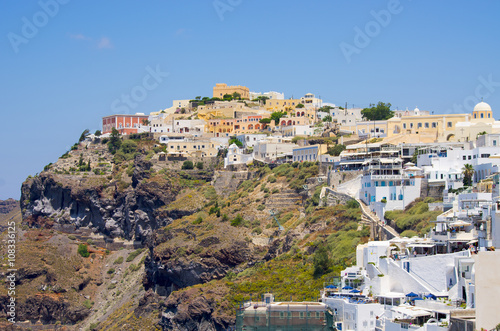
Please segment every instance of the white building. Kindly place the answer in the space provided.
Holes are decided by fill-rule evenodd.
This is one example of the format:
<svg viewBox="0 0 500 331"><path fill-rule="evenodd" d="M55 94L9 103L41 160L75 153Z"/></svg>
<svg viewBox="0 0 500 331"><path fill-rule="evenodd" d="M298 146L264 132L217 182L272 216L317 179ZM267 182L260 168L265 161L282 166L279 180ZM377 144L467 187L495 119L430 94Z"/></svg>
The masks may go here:
<svg viewBox="0 0 500 331"><path fill-rule="evenodd" d="M178 108L187 108L189 106L190 100L188 99L184 99L186 100L173 100L173 106L171 107Z"/></svg>
<svg viewBox="0 0 500 331"><path fill-rule="evenodd" d="M334 121L339 124L344 125L354 125L354 123L361 122L362 120L362 116L361 112L362 108L355 108L345 109L335 108L330 110L330 113Z"/></svg>
<svg viewBox="0 0 500 331"><path fill-rule="evenodd" d="M315 128L311 126L307 125L292 125L290 126L285 126L281 127L281 132L284 137L306 136L313 136L315 133Z"/></svg>
<svg viewBox="0 0 500 331"><path fill-rule="evenodd" d="M349 297L340 295L335 295L331 296L323 295L321 300L332 310L337 328L344 330L369 331L375 330L377 318L382 315L384 309L382 305L366 299L366 297L360 296L353 296Z"/></svg>
<svg viewBox="0 0 500 331"><path fill-rule="evenodd" d="M301 162L305 161L314 162L319 160L320 155L324 154L327 150L327 146L325 145L311 145L307 146L297 147L293 149L293 161L296 162Z"/></svg>
<svg viewBox="0 0 500 331"><path fill-rule="evenodd" d="M263 140L268 137L266 134L243 134L241 135L237 135L236 138L237 139L242 143L244 148L253 148L257 142Z"/></svg>
<svg viewBox="0 0 500 331"><path fill-rule="evenodd" d="M402 168L402 160L398 158L394 159L373 159L365 162L364 167L364 172L361 181L360 199L368 205L371 210L375 211L378 217L383 219L385 211L396 210L404 210L406 206L421 196L421 189L422 179L421 170L415 166Z"/></svg>
<svg viewBox="0 0 500 331"><path fill-rule="evenodd" d="M317 107L321 107L322 101L321 99L315 97L315 95L311 93L308 93L304 96L300 98L300 103L301 103L306 106L311 105L309 106Z"/></svg>
<svg viewBox="0 0 500 331"><path fill-rule="evenodd" d="M164 133L175 133L184 134L188 133L193 136L200 136L203 134L206 122L203 120L196 120L178 119L174 118L170 115L165 113L161 113L158 115L154 115L149 117L151 125L151 132Z"/></svg>
<svg viewBox="0 0 500 331"><path fill-rule="evenodd" d="M253 157L252 154L244 154L242 149L241 149L234 143L229 146L228 150L227 155L224 160L224 168L225 168L230 165L247 164L251 163L253 161Z"/></svg>
<svg viewBox="0 0 500 331"><path fill-rule="evenodd" d="M500 146L488 146L488 144L496 144L500 141L494 136L481 138L481 147L470 148L471 143L464 143L462 148L434 146L419 150L419 154L417 157L417 166L422 168L430 185L435 185L439 184L444 185L446 189L455 189L463 186L463 179L462 170L465 164L471 164L475 171L472 182L476 183L485 178L498 171L500 163Z"/></svg>
<svg viewBox="0 0 500 331"><path fill-rule="evenodd" d="M395 110L394 113L394 117L398 117L400 118L408 116L426 116L430 115L430 112L425 110L421 110L417 107L413 110L407 110L409 109L403 110Z"/></svg>
<svg viewBox="0 0 500 331"><path fill-rule="evenodd" d="M249 92L249 99L252 100L253 100L260 96L269 98L270 99L284 100L284 93L281 93L273 91L268 91L270 92L263 92L265 93L259 92Z"/></svg>
<svg viewBox="0 0 500 331"><path fill-rule="evenodd" d="M291 143L291 139L282 138L276 137L267 137L267 138L256 143L254 146L253 156L255 160L258 160L264 162L270 162L274 161L278 158L292 158L293 150L297 145Z"/></svg>

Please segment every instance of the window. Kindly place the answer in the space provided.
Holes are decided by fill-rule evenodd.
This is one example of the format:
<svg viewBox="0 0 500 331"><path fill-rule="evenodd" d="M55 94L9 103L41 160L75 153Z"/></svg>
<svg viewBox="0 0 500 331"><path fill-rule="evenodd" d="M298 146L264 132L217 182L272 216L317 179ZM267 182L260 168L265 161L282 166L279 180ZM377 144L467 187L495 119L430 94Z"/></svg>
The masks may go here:
<svg viewBox="0 0 500 331"><path fill-rule="evenodd" d="M406 123L403 123L403 128L406 129Z"/></svg>
<svg viewBox="0 0 500 331"><path fill-rule="evenodd" d="M280 319L284 319L284 312L280 312L280 316L279 314Z"/></svg>
<svg viewBox="0 0 500 331"><path fill-rule="evenodd" d="M436 128L437 127L437 123L436 122L432 122L432 128Z"/></svg>
<svg viewBox="0 0 500 331"><path fill-rule="evenodd" d="M481 118L484 118L484 114L482 112L480 115Z"/></svg>
<svg viewBox="0 0 500 331"><path fill-rule="evenodd" d="M304 312L299 312L299 317L300 319L304 319Z"/></svg>
<svg viewBox="0 0 500 331"><path fill-rule="evenodd" d="M452 128L453 124L452 122L448 122L447 125L448 128Z"/></svg>
<svg viewBox="0 0 500 331"><path fill-rule="evenodd" d="M471 155L468 155L468 160L471 160Z"/></svg>
<svg viewBox="0 0 500 331"><path fill-rule="evenodd" d="M418 123L417 128L421 128L422 127L422 123Z"/></svg>
<svg viewBox="0 0 500 331"><path fill-rule="evenodd" d="M497 141L495 140L493 140L493 146L497 146Z"/></svg>
<svg viewBox="0 0 500 331"><path fill-rule="evenodd" d="M490 112L489 114L488 112L488 118L492 117L491 116Z"/></svg>
<svg viewBox="0 0 500 331"><path fill-rule="evenodd" d="M425 128L429 128L429 123L425 123L424 126Z"/></svg>
<svg viewBox="0 0 500 331"><path fill-rule="evenodd" d="M468 157L464 155L463 158L463 160L466 160L467 158Z"/></svg>

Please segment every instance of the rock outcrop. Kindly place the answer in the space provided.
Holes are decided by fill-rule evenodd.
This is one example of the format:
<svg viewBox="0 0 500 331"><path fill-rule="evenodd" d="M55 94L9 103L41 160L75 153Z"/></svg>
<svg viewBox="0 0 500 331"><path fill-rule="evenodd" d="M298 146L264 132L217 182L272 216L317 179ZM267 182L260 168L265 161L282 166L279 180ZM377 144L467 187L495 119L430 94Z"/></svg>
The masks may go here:
<svg viewBox="0 0 500 331"><path fill-rule="evenodd" d="M52 324L58 321L67 324L74 324L82 320L90 314L90 310L82 306L78 307L71 306L67 301L57 297L58 296L42 295L36 295L27 297L26 301L18 303L16 306L16 321L24 321L28 320L34 323L39 320L44 324ZM7 304L9 303L10 297L6 296L0 296L0 310L4 316L8 316L6 314L8 310Z"/></svg>
<svg viewBox="0 0 500 331"><path fill-rule="evenodd" d="M9 213L17 207L19 206L19 202L18 201L11 198L10 199L4 200L0 200L0 214L7 214Z"/></svg>
<svg viewBox="0 0 500 331"><path fill-rule="evenodd" d="M116 183L102 183L94 186L92 182L87 182L81 177L44 172L37 177L28 179L22 186L21 206L24 220L34 226L49 225L61 228L66 226L75 228L88 227L94 232L103 234L112 238L117 237L128 239L143 240L150 236L156 228L167 225L172 219L168 215L157 210L175 199L176 189L170 181L154 181L146 183L143 179L148 178L149 163L138 157L135 163L135 169L132 180L133 185L125 189L120 189ZM110 189L109 185L114 185L111 196L105 196Z"/></svg>

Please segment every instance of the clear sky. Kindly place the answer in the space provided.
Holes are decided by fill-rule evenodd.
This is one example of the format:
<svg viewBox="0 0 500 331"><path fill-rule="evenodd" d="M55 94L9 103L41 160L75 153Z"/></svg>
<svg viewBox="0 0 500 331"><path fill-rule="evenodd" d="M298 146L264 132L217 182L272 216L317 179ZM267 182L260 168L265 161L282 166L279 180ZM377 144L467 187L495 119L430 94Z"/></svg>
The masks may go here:
<svg viewBox="0 0 500 331"><path fill-rule="evenodd" d="M363 107L379 101L390 102L394 109L418 108L439 113L471 112L474 102L482 98L492 106L495 118L500 118L500 1L367 1L228 0L184 1L100 1L52 0L30 1L5 0L0 2L0 103L2 126L0 133L0 199L11 197L19 199L21 184L26 177L41 171L44 165L55 161L77 140L84 129L99 130L101 117L117 111L147 113L171 106L173 99L184 99L211 95L215 82L247 86L252 91L283 91L286 97L299 97L309 92L319 95L324 101ZM128 103L121 96L136 94Z"/></svg>

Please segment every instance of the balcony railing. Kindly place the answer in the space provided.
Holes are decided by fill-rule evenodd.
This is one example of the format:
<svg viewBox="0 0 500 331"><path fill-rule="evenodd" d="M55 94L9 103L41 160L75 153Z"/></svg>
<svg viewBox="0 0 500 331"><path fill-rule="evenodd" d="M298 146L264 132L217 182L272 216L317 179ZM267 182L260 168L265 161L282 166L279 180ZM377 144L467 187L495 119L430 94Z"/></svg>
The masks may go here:
<svg viewBox="0 0 500 331"><path fill-rule="evenodd" d="M402 180L403 176L401 175L371 175L371 179L374 180L386 180L391 179L398 180Z"/></svg>

